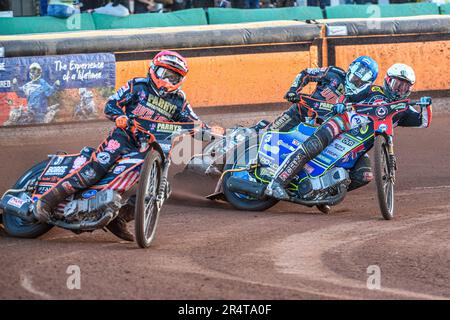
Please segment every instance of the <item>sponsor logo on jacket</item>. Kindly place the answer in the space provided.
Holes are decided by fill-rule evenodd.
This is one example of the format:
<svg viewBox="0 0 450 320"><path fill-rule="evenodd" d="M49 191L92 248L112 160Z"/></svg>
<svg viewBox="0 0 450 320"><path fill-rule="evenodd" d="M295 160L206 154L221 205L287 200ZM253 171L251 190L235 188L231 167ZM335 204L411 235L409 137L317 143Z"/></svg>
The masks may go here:
<svg viewBox="0 0 450 320"><path fill-rule="evenodd" d="M50 166L47 170L44 176L63 176L65 173L68 167L66 166Z"/></svg>
<svg viewBox="0 0 450 320"><path fill-rule="evenodd" d="M183 128L181 127L183 126L170 123L158 123L157 126L156 131L159 132L174 132L179 131Z"/></svg>
<svg viewBox="0 0 450 320"><path fill-rule="evenodd" d="M170 118L174 115L177 109L176 105L173 104L159 97L150 94L148 98L146 106L151 110L153 110L158 113Z"/></svg>

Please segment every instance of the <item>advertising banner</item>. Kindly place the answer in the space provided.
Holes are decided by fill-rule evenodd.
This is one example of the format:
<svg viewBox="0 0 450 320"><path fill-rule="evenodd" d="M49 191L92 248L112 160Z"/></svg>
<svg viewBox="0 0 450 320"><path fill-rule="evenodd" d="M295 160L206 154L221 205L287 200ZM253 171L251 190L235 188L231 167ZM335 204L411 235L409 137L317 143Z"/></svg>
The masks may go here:
<svg viewBox="0 0 450 320"><path fill-rule="evenodd" d="M109 96L114 93L115 79L115 59L113 54L105 53L86 54L34 57L0 58L0 125L23 125L35 123L67 122L102 117L102 109Z"/></svg>

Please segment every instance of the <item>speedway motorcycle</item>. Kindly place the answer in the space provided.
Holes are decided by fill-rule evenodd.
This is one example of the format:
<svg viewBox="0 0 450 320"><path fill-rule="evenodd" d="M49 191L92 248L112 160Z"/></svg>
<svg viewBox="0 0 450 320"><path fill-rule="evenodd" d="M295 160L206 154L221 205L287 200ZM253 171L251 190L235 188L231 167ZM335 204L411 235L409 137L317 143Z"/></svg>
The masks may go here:
<svg viewBox="0 0 450 320"><path fill-rule="evenodd" d="M135 236L137 244L142 248L148 248L154 238L161 208L165 200L169 197L171 192L168 180L168 172L171 162L170 153L176 138L191 131L194 127L194 123L164 123L140 118L130 117L128 129L133 131L138 142L139 152L126 151L109 170L104 177L93 186L72 195L59 204L48 224L38 222L32 213L35 202L53 185L76 169L83 165L91 156L95 149L87 147L83 148L79 154L69 154L61 153L50 155L48 160L42 161L25 172L17 181L12 188L6 191L0 201L0 209L3 209L3 222L5 230L9 235L26 238L35 238L45 233L54 226L73 231L78 234L84 232L89 232L106 227L118 214L121 208L128 205L134 207L135 227Z"/></svg>
<svg viewBox="0 0 450 320"><path fill-rule="evenodd" d="M88 105L81 103L80 103L75 106L73 114L73 118L77 120L85 120L92 119L97 117L97 111L95 107L95 105Z"/></svg>
<svg viewBox="0 0 450 320"><path fill-rule="evenodd" d="M307 163L286 189L291 197L287 201L310 207L316 206L322 211L323 206L333 206L338 204L345 198L350 180L348 171L354 166L359 158L374 146L374 164L373 168L377 189L379 207L384 219L389 220L394 217L394 196L395 174L397 169L394 151L393 128L393 117L411 106L427 107L419 102L405 100L389 104L379 105L347 104L347 111L367 117L371 120L366 124L338 136L315 158ZM227 164L214 194L208 197L212 199L216 199L223 195L226 200L236 208L241 210L262 211L274 206L280 200L265 195L265 189L283 160L317 130L318 126L302 123L290 132L280 132L270 131L263 133L256 143L249 143L235 159ZM301 102L305 100L309 96L303 96Z"/></svg>
<svg viewBox="0 0 450 320"><path fill-rule="evenodd" d="M12 108L10 111L8 120L4 124L5 126L12 125L16 125L36 123L35 119L35 115L32 110L25 111L25 107L21 105L16 108ZM60 106L59 104L55 104L48 107L44 118L43 123L48 123L52 122L55 118Z"/></svg>
<svg viewBox="0 0 450 320"><path fill-rule="evenodd" d="M182 176L191 174L195 174L201 176L205 175L213 177L217 176L220 177L223 172L228 157L232 156L236 148L257 131L267 126L270 122L266 120L261 120L254 126L249 128L242 126L237 126L227 129L225 135L218 135L212 136L210 140L203 148L201 153L193 155L182 171L175 176Z"/></svg>

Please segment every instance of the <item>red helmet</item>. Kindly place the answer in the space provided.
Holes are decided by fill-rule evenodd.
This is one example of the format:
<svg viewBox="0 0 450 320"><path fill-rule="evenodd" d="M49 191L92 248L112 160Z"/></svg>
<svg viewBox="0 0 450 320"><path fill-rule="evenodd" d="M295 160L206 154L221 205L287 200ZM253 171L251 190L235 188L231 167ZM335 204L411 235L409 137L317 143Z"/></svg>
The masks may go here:
<svg viewBox="0 0 450 320"><path fill-rule="evenodd" d="M156 88L162 93L167 92L172 92L177 90L185 79L188 69L187 63L186 59L176 52L165 50L156 55L151 62L149 72L151 79Z"/></svg>

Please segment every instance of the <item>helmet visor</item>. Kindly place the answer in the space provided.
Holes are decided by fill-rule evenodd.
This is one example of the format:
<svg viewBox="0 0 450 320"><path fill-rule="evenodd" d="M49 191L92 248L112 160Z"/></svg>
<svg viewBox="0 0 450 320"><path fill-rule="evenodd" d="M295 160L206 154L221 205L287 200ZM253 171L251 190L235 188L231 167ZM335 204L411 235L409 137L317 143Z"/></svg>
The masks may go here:
<svg viewBox="0 0 450 320"><path fill-rule="evenodd" d="M183 76L176 72L162 67L160 67L156 70L156 74L158 78L169 83L173 85L177 85L179 83L183 80Z"/></svg>
<svg viewBox="0 0 450 320"><path fill-rule="evenodd" d="M412 86L410 82L405 79L397 78L391 78L390 81L390 87L391 89L397 96L402 97L408 96L411 90Z"/></svg>
<svg viewBox="0 0 450 320"><path fill-rule="evenodd" d="M373 78L373 74L372 71L363 64L357 62L350 67L349 72L349 76L348 81L358 88L362 87L371 82Z"/></svg>
<svg viewBox="0 0 450 320"><path fill-rule="evenodd" d="M38 68L34 67L33 66L30 70L29 74L31 79L34 80L40 77L41 74L41 70Z"/></svg>

